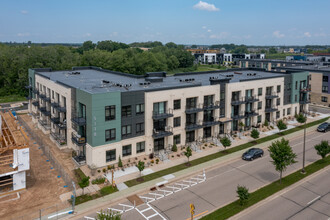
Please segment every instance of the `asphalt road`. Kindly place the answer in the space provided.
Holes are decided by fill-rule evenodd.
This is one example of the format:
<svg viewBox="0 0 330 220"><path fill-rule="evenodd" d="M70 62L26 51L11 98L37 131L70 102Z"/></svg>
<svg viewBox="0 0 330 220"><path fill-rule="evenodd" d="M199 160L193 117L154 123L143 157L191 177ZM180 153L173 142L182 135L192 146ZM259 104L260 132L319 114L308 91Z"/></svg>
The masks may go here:
<svg viewBox="0 0 330 220"><path fill-rule="evenodd" d="M265 155L261 158L256 159L253 161L244 161L240 159L234 160L225 165L206 172L206 181L155 201L149 204L151 208L144 205L137 208L143 211L146 216L150 216L157 212L161 215L155 215L151 220L162 219L180 219L185 220L190 218L189 204L193 203L195 207L195 216L202 216L237 199L236 192L237 185L244 185L253 191L278 179L280 175L275 170L270 161L269 153L265 149ZM314 131L307 134L306 139L306 164L311 163L321 158L316 153L314 146L324 140L330 140L329 133L319 133ZM297 156L298 163L290 166L283 175L284 175L302 168L302 144L303 138L301 136L291 140L290 144ZM146 219L135 209L121 215L123 219L141 220ZM95 217L95 212L86 216ZM124 204L132 205L128 201ZM151 214L146 214L148 212Z"/></svg>
<svg viewBox="0 0 330 220"><path fill-rule="evenodd" d="M301 220L305 219L322 220L322 219L326 220L330 219L330 169L327 170L307 181L276 198L251 211L239 219L249 220L268 219L282 219Z"/></svg>

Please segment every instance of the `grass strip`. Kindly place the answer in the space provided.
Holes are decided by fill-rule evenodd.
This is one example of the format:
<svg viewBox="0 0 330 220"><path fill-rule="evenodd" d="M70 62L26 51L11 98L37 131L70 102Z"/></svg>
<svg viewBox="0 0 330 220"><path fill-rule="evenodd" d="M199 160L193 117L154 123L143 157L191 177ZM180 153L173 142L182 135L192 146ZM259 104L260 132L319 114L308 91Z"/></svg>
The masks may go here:
<svg viewBox="0 0 330 220"><path fill-rule="evenodd" d="M330 155L325 158L317 161L305 167L306 174L302 174L300 170L293 173L287 176L282 179L282 184L280 184L278 180L251 193L248 202L242 206L239 203L239 199L229 204L202 218L204 220L215 219L219 220L223 219L227 219L237 214L247 208L274 194L287 187L318 171L327 166L330 165Z"/></svg>
<svg viewBox="0 0 330 220"><path fill-rule="evenodd" d="M145 182L159 178L165 175L166 175L186 169L190 167L195 166L200 164L229 154L229 153L233 153L262 143L293 133L303 129L303 126L299 126L288 130L265 137L240 145L233 147L229 149L225 152L221 151L214 154L209 155L190 161L191 166L187 167L185 163L165 169L145 176L143 177L143 181L139 181L137 180L138 178L127 181L124 183L129 187L131 187ZM329 117L325 117L327 118L322 119L306 124L306 128L311 127L323 122L327 121Z"/></svg>

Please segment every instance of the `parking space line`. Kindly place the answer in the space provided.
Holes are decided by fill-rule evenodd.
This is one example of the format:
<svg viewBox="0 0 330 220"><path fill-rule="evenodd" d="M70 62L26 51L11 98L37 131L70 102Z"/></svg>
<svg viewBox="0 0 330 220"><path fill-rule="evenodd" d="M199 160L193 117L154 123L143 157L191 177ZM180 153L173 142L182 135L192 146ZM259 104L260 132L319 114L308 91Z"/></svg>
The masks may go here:
<svg viewBox="0 0 330 220"><path fill-rule="evenodd" d="M309 205L311 204L320 198L322 197L320 196L319 196L315 198L306 204Z"/></svg>
<svg viewBox="0 0 330 220"><path fill-rule="evenodd" d="M84 217L85 219L90 220L94 220L96 219L91 217L85 216Z"/></svg>
<svg viewBox="0 0 330 220"><path fill-rule="evenodd" d="M123 212L123 211L115 208L108 208L109 210L119 212L121 215Z"/></svg>

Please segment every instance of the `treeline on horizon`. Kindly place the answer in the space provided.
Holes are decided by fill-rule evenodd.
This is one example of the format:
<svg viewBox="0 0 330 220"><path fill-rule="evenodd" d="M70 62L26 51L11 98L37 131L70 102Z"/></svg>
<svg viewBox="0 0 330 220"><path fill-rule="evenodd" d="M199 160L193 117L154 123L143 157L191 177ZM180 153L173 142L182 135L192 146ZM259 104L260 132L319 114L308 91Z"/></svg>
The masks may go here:
<svg viewBox="0 0 330 220"><path fill-rule="evenodd" d="M178 45L171 42L164 45L156 42L148 51L144 51L138 48L124 43L109 41L102 41L95 43L91 41L86 41L79 47L73 47L57 45L43 46L31 44L17 45L0 44L0 97L4 96L13 95L26 96L28 91L24 88L28 83L28 68L51 68L55 70L71 69L74 66L95 66L110 70L140 75L145 74L146 72L169 71L179 69L183 71L190 71L194 70L194 58L191 53L185 50L183 45Z"/></svg>

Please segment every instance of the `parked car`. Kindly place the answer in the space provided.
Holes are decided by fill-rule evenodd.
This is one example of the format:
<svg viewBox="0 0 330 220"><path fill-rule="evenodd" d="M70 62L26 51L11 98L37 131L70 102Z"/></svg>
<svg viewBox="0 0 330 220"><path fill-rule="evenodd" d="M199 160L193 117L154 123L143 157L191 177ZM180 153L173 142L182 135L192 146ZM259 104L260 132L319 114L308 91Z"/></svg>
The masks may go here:
<svg viewBox="0 0 330 220"><path fill-rule="evenodd" d="M253 160L256 158L261 157L263 156L264 152L262 149L258 148L252 148L248 150L242 155L242 159L244 160L248 160L252 161Z"/></svg>
<svg viewBox="0 0 330 220"><path fill-rule="evenodd" d="M320 124L317 129L317 131L322 132L326 132L330 130L330 123L325 122L321 124Z"/></svg>

